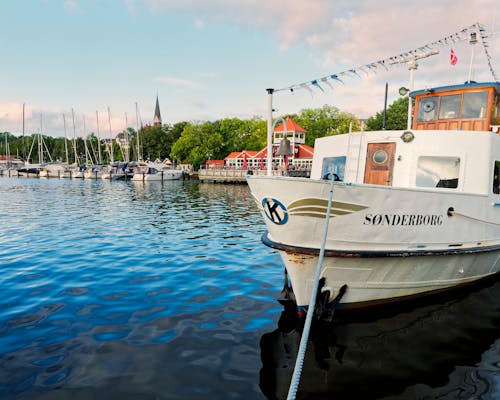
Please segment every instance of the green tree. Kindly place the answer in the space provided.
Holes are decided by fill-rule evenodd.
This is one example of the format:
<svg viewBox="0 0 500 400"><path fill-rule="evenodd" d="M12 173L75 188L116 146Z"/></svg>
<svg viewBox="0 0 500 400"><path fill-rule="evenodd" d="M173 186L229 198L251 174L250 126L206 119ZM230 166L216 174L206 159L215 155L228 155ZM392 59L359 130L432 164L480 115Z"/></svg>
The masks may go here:
<svg viewBox="0 0 500 400"><path fill-rule="evenodd" d="M170 157L171 149L175 141L179 138L184 127L187 123L177 123L173 126L167 125L148 127L141 130L140 135L140 141L143 159L154 159L158 158L163 159Z"/></svg>
<svg viewBox="0 0 500 400"><path fill-rule="evenodd" d="M400 97L387 107L386 114L386 124L385 129L390 130L403 130L407 128L408 104L408 97ZM383 129L383 111L377 112L375 116L371 117L366 121L366 125L365 129L368 131L381 130Z"/></svg>
<svg viewBox="0 0 500 400"><path fill-rule="evenodd" d="M246 123L248 132L243 143L243 149L252 150L260 150L267 145L267 122L258 117L253 117L252 119L244 121Z"/></svg>
<svg viewBox="0 0 500 400"><path fill-rule="evenodd" d="M204 123L190 124L186 125L181 136L175 143L172 148L171 155L178 161L192 164L196 170L208 159L221 159L228 155L223 149L224 143L222 134L215 129L215 125L209 121Z"/></svg>
<svg viewBox="0 0 500 400"><path fill-rule="evenodd" d="M337 107L326 105L318 109L303 109L295 119L297 123L307 130L306 139L306 144L313 146L315 139L320 137L340 134L344 133L348 133L352 123L352 130L355 131L360 129L360 121L353 115L349 113L341 112Z"/></svg>

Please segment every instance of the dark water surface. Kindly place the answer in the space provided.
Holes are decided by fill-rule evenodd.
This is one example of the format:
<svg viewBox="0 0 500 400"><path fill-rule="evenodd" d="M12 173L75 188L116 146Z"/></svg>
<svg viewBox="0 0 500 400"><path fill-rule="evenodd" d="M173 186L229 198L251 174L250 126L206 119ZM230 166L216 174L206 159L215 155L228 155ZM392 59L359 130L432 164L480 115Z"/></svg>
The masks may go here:
<svg viewBox="0 0 500 400"><path fill-rule="evenodd" d="M259 243L264 226L246 185L221 185L179 181L150 183L0 178L0 399L249 399L286 398L300 335L300 323L275 300L283 284L282 265L277 253ZM341 319L333 326L314 326L297 398L478 399L500 399L500 283L492 283L458 297L416 307L408 307L390 315L371 315L349 320Z"/></svg>

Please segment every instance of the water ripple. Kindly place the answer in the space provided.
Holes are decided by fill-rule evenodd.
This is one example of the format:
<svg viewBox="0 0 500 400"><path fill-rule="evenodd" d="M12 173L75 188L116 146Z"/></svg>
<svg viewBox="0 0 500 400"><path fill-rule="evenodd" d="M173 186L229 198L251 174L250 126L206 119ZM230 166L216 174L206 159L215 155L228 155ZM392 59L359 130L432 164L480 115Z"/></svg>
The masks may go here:
<svg viewBox="0 0 500 400"><path fill-rule="evenodd" d="M0 233L0 284L3 290L0 302L0 385L9 382L0 392L0 398L25 394L29 397L39 397L47 391L60 390L58 396L63 398L76 388L90 396L95 395L91 388L116 387L122 385L124 393L155 397L168 385L173 398L206 398L204 393L216 393L214 382L235 382L223 390L241 394L228 397L244 398L238 383L246 372L229 366L230 357L240 357L241 334L272 324L278 312L274 299L281 284L279 256L259 243L264 226L246 185L209 185L196 182L168 182L149 185L126 182L0 178L0 214L3 228ZM196 376L198 370L215 365L219 366L199 382L199 389L181 386L182 377L176 372L179 360L187 377ZM138 382L146 382L151 389L146 393L138 391ZM167 371L172 375L167 381L160 371ZM272 310L270 315L262 315L262 308ZM258 365L254 347L252 356ZM255 385L247 390L255 392Z"/></svg>

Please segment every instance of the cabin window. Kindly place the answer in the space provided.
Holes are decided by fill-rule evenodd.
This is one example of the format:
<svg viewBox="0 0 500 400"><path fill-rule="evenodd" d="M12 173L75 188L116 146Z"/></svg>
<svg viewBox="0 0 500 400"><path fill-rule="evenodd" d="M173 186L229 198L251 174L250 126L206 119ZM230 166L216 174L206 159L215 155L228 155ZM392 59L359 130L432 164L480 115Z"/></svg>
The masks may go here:
<svg viewBox="0 0 500 400"><path fill-rule="evenodd" d="M461 95L451 95L449 96L444 96L441 98L441 102L439 114L439 119L445 119L458 118L459 116Z"/></svg>
<svg viewBox="0 0 500 400"><path fill-rule="evenodd" d="M458 188L458 181L460 165L460 157L455 157L422 156L418 158L417 166L416 183L417 188L418 187Z"/></svg>
<svg viewBox="0 0 500 400"><path fill-rule="evenodd" d="M420 121L431 121L436 119L438 106L438 102L439 98L437 97L427 97L420 100L420 104L418 109L418 113L417 120Z"/></svg>
<svg viewBox="0 0 500 400"><path fill-rule="evenodd" d="M500 161L496 160L494 164L493 181L493 193L496 194L500 194L500 181L499 177L500 173Z"/></svg>
<svg viewBox="0 0 500 400"><path fill-rule="evenodd" d="M481 92L474 92L464 93L464 96L462 110L462 118L484 118L486 115L487 104L488 98L488 92L483 91Z"/></svg>
<svg viewBox="0 0 500 400"><path fill-rule="evenodd" d="M323 158L322 174L322 178L330 180L333 176L334 180L340 181L344 180L346 160L346 156L340 156L336 157L329 157Z"/></svg>

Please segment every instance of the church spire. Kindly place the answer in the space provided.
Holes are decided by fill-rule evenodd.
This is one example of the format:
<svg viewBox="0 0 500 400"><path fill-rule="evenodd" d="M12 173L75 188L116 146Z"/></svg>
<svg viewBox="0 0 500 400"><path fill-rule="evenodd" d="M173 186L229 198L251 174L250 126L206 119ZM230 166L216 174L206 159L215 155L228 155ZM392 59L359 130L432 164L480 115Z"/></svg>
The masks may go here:
<svg viewBox="0 0 500 400"><path fill-rule="evenodd" d="M156 100L155 111L153 121L153 126L160 126L162 125L162 121L160 111L158 96L157 96Z"/></svg>

